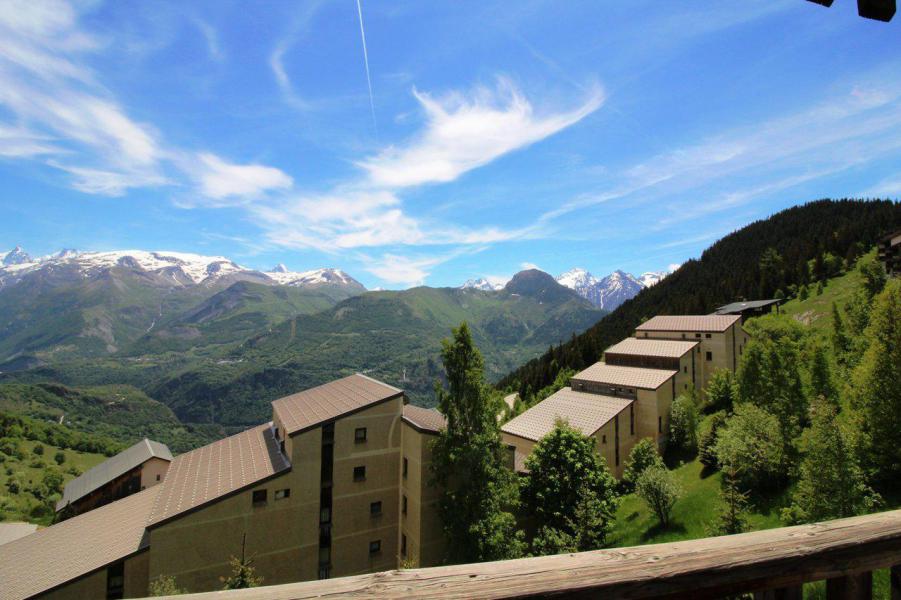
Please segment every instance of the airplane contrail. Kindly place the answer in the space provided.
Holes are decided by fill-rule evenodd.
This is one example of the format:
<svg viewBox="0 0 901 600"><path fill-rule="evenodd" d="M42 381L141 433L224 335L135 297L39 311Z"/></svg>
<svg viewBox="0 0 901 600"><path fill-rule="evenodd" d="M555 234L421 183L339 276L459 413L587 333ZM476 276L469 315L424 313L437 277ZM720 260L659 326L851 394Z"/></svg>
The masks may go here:
<svg viewBox="0 0 901 600"><path fill-rule="evenodd" d="M377 136L378 132L374 104L369 65L365 34L363 21L361 4L361 0L356 0L358 11L362 43L365 69L366 73L369 95L370 105L374 128Z"/></svg>

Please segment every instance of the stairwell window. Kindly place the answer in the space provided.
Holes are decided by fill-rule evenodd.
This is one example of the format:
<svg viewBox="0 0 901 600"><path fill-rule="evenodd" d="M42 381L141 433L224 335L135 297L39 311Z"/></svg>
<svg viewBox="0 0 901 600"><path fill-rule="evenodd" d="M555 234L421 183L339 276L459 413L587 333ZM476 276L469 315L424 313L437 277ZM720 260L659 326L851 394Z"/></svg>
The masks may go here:
<svg viewBox="0 0 901 600"><path fill-rule="evenodd" d="M120 562L110 565L107 569L107 583L106 598L109 600L116 600L124 597L124 562Z"/></svg>
<svg viewBox="0 0 901 600"><path fill-rule="evenodd" d="M658 433L663 433L662 421L662 417L658 416Z"/></svg>
<svg viewBox="0 0 901 600"><path fill-rule="evenodd" d="M401 556L406 559L407 553L407 539L405 534L402 534L401 545Z"/></svg>
<svg viewBox="0 0 901 600"><path fill-rule="evenodd" d="M707 351L706 354L706 360L708 361L712 361L712 358L713 356L711 351Z"/></svg>
<svg viewBox="0 0 901 600"><path fill-rule="evenodd" d="M356 428L355 430L354 437L355 443L362 443L366 442L367 438L367 430L364 426L364 428Z"/></svg>
<svg viewBox="0 0 901 600"><path fill-rule="evenodd" d="M402 495L402 514L406 516L408 509L408 500L406 495Z"/></svg>
<svg viewBox="0 0 901 600"><path fill-rule="evenodd" d="M408 472L408 459L404 456L402 463L402 472L403 478L407 478Z"/></svg>
<svg viewBox="0 0 901 600"><path fill-rule="evenodd" d="M382 514L382 501L375 501L370 504L370 515L374 517Z"/></svg>
<svg viewBox="0 0 901 600"><path fill-rule="evenodd" d="M366 477L366 466L358 466L353 468L353 481L358 482L365 481Z"/></svg>

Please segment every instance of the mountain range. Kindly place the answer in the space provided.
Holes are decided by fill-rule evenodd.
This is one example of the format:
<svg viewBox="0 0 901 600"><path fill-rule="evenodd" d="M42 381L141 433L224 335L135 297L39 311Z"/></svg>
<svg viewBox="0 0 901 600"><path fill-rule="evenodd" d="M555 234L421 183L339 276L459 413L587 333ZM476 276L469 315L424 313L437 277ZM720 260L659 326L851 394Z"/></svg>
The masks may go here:
<svg viewBox="0 0 901 600"><path fill-rule="evenodd" d="M265 417L266 403L273 398L354 372L367 372L405 389L411 398L428 404L435 379L440 376L440 341L459 323L467 320L485 356L487 374L493 379L593 324L606 313L537 269L518 273L501 289L485 292L468 289L420 287L402 291L368 291L348 274L334 268L295 273L281 265L268 272L247 269L226 258L182 253L141 251L90 252L64 251L35 260L19 248L4 255L0 274L0 381L36 384L61 384L84 390L112 384L130 386L172 410L183 423L239 427Z"/></svg>
<svg viewBox="0 0 901 600"><path fill-rule="evenodd" d="M603 278L598 278L583 268L574 268L554 278L559 284L574 291L600 309L610 311L615 309L623 303L637 295L641 290L653 286L669 274L668 272L646 272L637 276L618 270ZM495 291L505 288L503 283L492 282L485 278L467 280L460 289L474 289L484 291Z"/></svg>

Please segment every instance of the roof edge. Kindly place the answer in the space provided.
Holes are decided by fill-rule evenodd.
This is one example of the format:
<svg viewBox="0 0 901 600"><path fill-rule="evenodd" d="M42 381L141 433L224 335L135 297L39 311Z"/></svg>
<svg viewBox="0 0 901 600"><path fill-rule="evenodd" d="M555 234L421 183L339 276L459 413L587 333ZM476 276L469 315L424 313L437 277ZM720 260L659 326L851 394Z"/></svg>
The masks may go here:
<svg viewBox="0 0 901 600"><path fill-rule="evenodd" d="M333 418L324 420L308 426L286 433L290 438L310 431L327 423L336 421L340 419L381 404L404 396L404 392L398 389L398 392L390 396L343 413Z"/></svg>

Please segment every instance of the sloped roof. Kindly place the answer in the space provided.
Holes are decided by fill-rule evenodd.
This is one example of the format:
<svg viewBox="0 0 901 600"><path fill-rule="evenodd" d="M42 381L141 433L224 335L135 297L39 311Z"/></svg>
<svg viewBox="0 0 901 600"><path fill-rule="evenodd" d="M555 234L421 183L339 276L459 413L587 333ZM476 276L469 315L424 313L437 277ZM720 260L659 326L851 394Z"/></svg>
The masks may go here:
<svg viewBox="0 0 901 600"><path fill-rule="evenodd" d="M616 386L630 387L655 390L678 373L674 370L645 368L628 366L608 365L602 362L598 362L572 377L573 381L580 380Z"/></svg>
<svg viewBox="0 0 901 600"><path fill-rule="evenodd" d="M751 310L762 308L783 302L783 300L777 299L768 299L764 300L760 300L731 303L717 308L713 315L721 315L740 314L742 311Z"/></svg>
<svg viewBox="0 0 901 600"><path fill-rule="evenodd" d="M160 489L147 522L148 526L153 526L258 482L290 468L290 463L280 451L270 422L177 456L172 462L162 483L154 487Z"/></svg>
<svg viewBox="0 0 901 600"><path fill-rule="evenodd" d="M436 434L446 427L446 419L438 410L425 408L408 404L403 406L403 420L422 432Z"/></svg>
<svg viewBox="0 0 901 600"><path fill-rule="evenodd" d="M21 600L41 593L129 556L145 548L148 542L145 527L151 508L162 486L158 485L0 546L0 600Z"/></svg>
<svg viewBox="0 0 901 600"><path fill-rule="evenodd" d="M633 402L629 399L575 391L568 387L562 389L501 426L503 432L530 440L537 441L553 430L557 419L566 420L570 426L587 435L592 435Z"/></svg>
<svg viewBox="0 0 901 600"><path fill-rule="evenodd" d="M627 338L606 349L605 353L667 358L679 358L692 350L699 343L695 341L667 340L641 338Z"/></svg>
<svg viewBox="0 0 901 600"><path fill-rule="evenodd" d="M718 332L725 331L741 318L736 315L684 315L682 316L655 316L637 327L635 331L665 331Z"/></svg>
<svg viewBox="0 0 901 600"><path fill-rule="evenodd" d="M65 486L62 498L57 502L56 511L61 510L68 504L84 497L122 475L141 465L152 458L158 458L171 462L173 458L168 446L145 438L132 446L90 469L81 475L72 480Z"/></svg>
<svg viewBox="0 0 901 600"><path fill-rule="evenodd" d="M0 524L0 546L35 532L38 526L35 524L24 522L4 522Z"/></svg>
<svg viewBox="0 0 901 600"><path fill-rule="evenodd" d="M348 413L354 412L368 406L403 394L402 390L376 380L361 374L356 374L272 401L273 409L282 421L288 435L292 435Z"/></svg>

